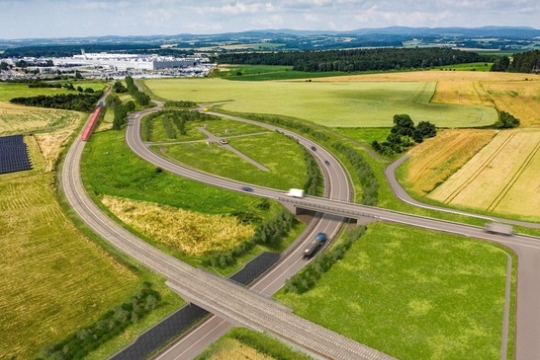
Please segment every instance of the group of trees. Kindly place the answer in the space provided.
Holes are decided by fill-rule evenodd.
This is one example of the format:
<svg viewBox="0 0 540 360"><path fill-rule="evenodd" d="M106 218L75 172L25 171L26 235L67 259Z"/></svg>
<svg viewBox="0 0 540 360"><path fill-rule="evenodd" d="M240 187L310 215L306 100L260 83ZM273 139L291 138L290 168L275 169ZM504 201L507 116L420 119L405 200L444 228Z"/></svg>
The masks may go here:
<svg viewBox="0 0 540 360"><path fill-rule="evenodd" d="M306 163L307 169L307 176L306 181L303 188L308 195L317 195L317 191L322 181L319 165L313 155L308 151L304 149L304 158Z"/></svg>
<svg viewBox="0 0 540 360"><path fill-rule="evenodd" d="M73 334L56 344L48 346L41 351L41 356L36 360L43 360L82 359L97 348L122 332L131 324L135 323L146 316L159 305L161 298L160 294L152 288L151 283L145 282L142 289L127 302L109 311L97 321Z"/></svg>
<svg viewBox="0 0 540 360"><path fill-rule="evenodd" d="M330 71L351 72L400 69L425 68L475 62L488 61L487 58L476 53L446 48L420 48L416 49L406 48L379 48L375 49L334 50L324 51L278 52L259 52L222 54L218 58L219 63L262 65L286 65L293 66L293 70L311 72L326 72Z"/></svg>
<svg viewBox="0 0 540 360"><path fill-rule="evenodd" d="M205 265L223 268L234 264L238 258L247 253L258 244L271 248L276 249L280 246L284 236L286 236L295 223L295 217L288 210L282 210L275 216L269 220L257 226L254 236L248 240L229 250L211 255L204 260ZM264 199L258 204L262 210L268 210L270 206L267 199Z"/></svg>
<svg viewBox="0 0 540 360"><path fill-rule="evenodd" d="M353 243L359 239L365 234L366 228L365 226L360 226L347 232L344 241L331 249L321 254L313 261L307 265L304 269L287 280L285 284L285 291L300 294L304 293L313 288L323 274L329 270L338 260L342 259Z"/></svg>
<svg viewBox="0 0 540 360"><path fill-rule="evenodd" d="M332 146L344 155L351 164L359 178L362 189L362 196L361 203L365 205L374 206L378 203L378 191L379 185L377 179L373 170L369 164L357 150L340 142L335 142Z"/></svg>
<svg viewBox="0 0 540 360"><path fill-rule="evenodd" d="M132 77L130 76L126 76L125 79L126 84L128 93L134 98L135 102L141 106L148 106L151 100L149 96L143 92L139 91Z"/></svg>
<svg viewBox="0 0 540 360"><path fill-rule="evenodd" d="M19 97L11 99L10 102L15 104L40 107L62 109L86 112L91 112L94 108L99 98L103 95L102 91L96 91L92 93L62 94L51 96L40 95L33 97Z"/></svg>
<svg viewBox="0 0 540 360"><path fill-rule="evenodd" d="M187 135L186 122L191 121L209 121L218 120L219 118L215 116L203 113L180 109L166 109L168 110L163 110L150 114L143 119L142 124L141 135L144 141L152 141L152 135L153 123L157 118L161 117L168 137L172 139L177 138L176 132L170 123L174 124L180 135Z"/></svg>
<svg viewBox="0 0 540 360"><path fill-rule="evenodd" d="M374 150L384 155L393 155L404 151L415 143L421 143L424 139L436 136L437 132L436 127L428 121L422 121L415 127L414 123L408 114L395 114L393 120L395 125L391 128L391 132L385 142L380 143L376 140L371 143Z"/></svg>
<svg viewBox="0 0 540 360"><path fill-rule="evenodd" d="M495 61L490 71L504 72L531 73L540 73L540 50L533 50L526 52L520 53L516 53L512 55L512 60L507 56L503 56L496 60Z"/></svg>
<svg viewBox="0 0 540 360"><path fill-rule="evenodd" d="M507 112L503 111L499 112L499 119L494 123L495 128L500 129L514 128L519 126L520 124L520 120L514 117L514 116Z"/></svg>

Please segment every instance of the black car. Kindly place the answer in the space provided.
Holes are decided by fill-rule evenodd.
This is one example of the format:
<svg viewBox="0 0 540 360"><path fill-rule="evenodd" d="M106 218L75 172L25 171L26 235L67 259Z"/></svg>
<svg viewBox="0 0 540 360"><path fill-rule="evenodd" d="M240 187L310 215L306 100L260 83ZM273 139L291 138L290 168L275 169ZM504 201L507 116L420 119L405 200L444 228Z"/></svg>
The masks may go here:
<svg viewBox="0 0 540 360"><path fill-rule="evenodd" d="M311 150L316 151L316 147L314 145L313 147L312 145Z"/></svg>
<svg viewBox="0 0 540 360"><path fill-rule="evenodd" d="M328 160L324 160L324 164L326 165L330 165L330 162Z"/></svg>
<svg viewBox="0 0 540 360"><path fill-rule="evenodd" d="M242 187L242 190L248 192L253 192L253 189L250 187L244 186L246 187Z"/></svg>

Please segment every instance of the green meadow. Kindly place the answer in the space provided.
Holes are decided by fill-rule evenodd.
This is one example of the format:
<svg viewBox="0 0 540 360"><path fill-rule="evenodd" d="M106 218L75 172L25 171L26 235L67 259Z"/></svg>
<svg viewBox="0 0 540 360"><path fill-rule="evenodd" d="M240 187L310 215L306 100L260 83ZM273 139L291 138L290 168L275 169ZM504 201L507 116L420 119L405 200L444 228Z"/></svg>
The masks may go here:
<svg viewBox="0 0 540 360"><path fill-rule="evenodd" d="M483 126L493 124L497 119L496 109L477 106L462 106L446 104L430 104L437 82L342 82L290 81L241 82L218 79L162 79L160 80L145 80L144 83L154 96L162 99L194 101L200 103L211 103L224 102L220 105L226 112L272 114L293 117L332 127L389 127L393 125L393 115L400 113L408 113L415 122L429 121L440 127L462 127Z"/></svg>
<svg viewBox="0 0 540 360"><path fill-rule="evenodd" d="M227 140L230 145L258 163L266 167L269 171L264 171L232 152L227 148L215 143L208 145L203 141L195 143L161 146L154 145L153 149L161 155L180 163L211 173L224 177L248 183L284 190L291 188L302 188L306 180L307 169L302 149L298 144L285 136L274 132L246 137L231 138Z"/></svg>
<svg viewBox="0 0 540 360"><path fill-rule="evenodd" d="M368 226L366 234L352 246L343 258L324 274L313 289L301 295L280 291L275 298L292 308L295 313L341 334L402 360L431 359L499 359L501 344L506 273L508 254L498 246L454 235L400 225L377 223ZM514 256L513 264L511 308L508 350L508 358L513 358L515 315L516 260Z"/></svg>

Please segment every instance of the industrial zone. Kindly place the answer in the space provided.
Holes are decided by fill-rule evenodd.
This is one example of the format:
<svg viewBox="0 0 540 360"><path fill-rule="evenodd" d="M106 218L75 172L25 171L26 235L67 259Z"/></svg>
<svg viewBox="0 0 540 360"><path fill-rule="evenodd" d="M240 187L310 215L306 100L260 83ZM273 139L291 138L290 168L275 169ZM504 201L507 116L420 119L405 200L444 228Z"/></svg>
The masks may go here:
<svg viewBox="0 0 540 360"><path fill-rule="evenodd" d="M198 54L192 57L161 56L154 54L98 53L87 53L82 49L81 54L70 57L47 58L43 57L36 58L32 57L14 58L0 58L0 63L5 64L6 70L0 71L0 80L46 78L50 75L60 75L66 73L73 73L77 71L85 78L111 79L122 78L129 75L135 78L172 77L205 77L215 65L210 62L209 57L205 54Z"/></svg>

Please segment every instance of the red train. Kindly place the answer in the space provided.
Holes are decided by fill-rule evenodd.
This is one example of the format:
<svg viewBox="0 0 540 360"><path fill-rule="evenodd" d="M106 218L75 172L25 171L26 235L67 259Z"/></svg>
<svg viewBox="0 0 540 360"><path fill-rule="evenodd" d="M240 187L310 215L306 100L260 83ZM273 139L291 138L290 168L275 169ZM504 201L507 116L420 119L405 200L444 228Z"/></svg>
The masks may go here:
<svg viewBox="0 0 540 360"><path fill-rule="evenodd" d="M100 101L91 116L91 118L86 127L81 137L82 142L83 141L87 141L90 137L103 107L103 103Z"/></svg>

